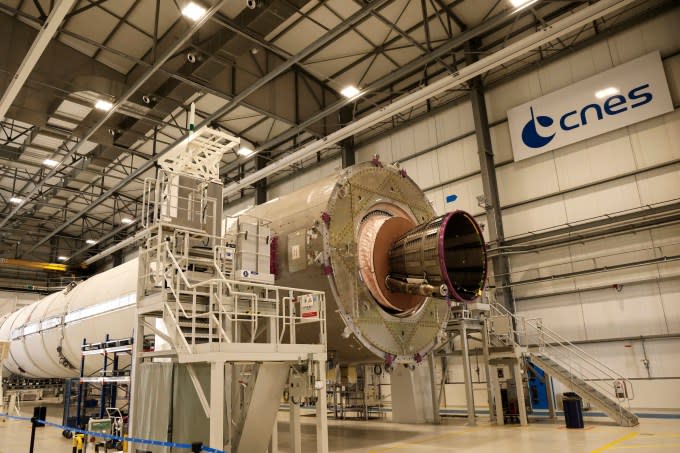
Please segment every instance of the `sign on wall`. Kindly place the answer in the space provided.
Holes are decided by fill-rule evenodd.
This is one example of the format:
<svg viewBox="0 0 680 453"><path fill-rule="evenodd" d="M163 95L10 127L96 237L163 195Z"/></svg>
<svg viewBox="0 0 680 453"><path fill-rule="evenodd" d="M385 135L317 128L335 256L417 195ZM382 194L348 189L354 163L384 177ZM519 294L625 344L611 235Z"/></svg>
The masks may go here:
<svg viewBox="0 0 680 453"><path fill-rule="evenodd" d="M672 111L673 106L660 55L657 51L631 61L507 111L514 160L519 161Z"/></svg>

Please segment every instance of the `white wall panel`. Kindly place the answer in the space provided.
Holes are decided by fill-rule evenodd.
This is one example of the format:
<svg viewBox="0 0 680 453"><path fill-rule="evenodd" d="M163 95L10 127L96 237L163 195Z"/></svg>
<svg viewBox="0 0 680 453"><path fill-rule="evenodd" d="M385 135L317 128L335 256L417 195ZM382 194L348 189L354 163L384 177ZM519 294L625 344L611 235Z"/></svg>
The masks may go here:
<svg viewBox="0 0 680 453"><path fill-rule="evenodd" d="M569 222L576 222L595 218L604 214L611 213L616 213L636 208L640 206L640 200L636 182L633 176L583 189L570 193L564 195L567 214Z"/></svg>
<svg viewBox="0 0 680 453"><path fill-rule="evenodd" d="M556 297L537 299L523 302L521 301L517 303L517 310L521 316L529 319L534 318L540 318L546 326L559 334L572 341L584 340L586 339L582 308L579 299L578 295L564 295Z"/></svg>
<svg viewBox="0 0 680 453"><path fill-rule="evenodd" d="M545 153L545 154L510 165L502 166L496 170L499 190L499 194L501 205L511 204L553 193L558 192L559 188L555 166L552 153Z"/></svg>
<svg viewBox="0 0 680 453"><path fill-rule="evenodd" d="M601 180L634 171L636 167L628 131L624 128L563 148L554 152L555 159L554 163L558 174L559 186L562 190L584 185L594 181Z"/></svg>
<svg viewBox="0 0 680 453"><path fill-rule="evenodd" d="M438 168L440 181L445 182L468 175L479 171L479 160L478 156L476 139L473 135L441 147L435 151L438 158L439 167Z"/></svg>
<svg viewBox="0 0 680 453"><path fill-rule="evenodd" d="M506 237L510 237L520 235L529 232L536 232L549 228L564 225L567 221L566 212L563 203L556 203L554 199L540 200L532 203L511 208L503 211L504 230Z"/></svg>
<svg viewBox="0 0 680 453"><path fill-rule="evenodd" d="M674 165L649 171L637 176L637 181L642 205L651 205L672 200L676 200L680 198L680 163Z"/></svg>
<svg viewBox="0 0 680 453"><path fill-rule="evenodd" d="M359 162L370 161L373 157L373 155L378 154L383 162L393 162L391 147L391 137L387 136L367 145L361 146L356 150L356 161Z"/></svg>
<svg viewBox="0 0 680 453"><path fill-rule="evenodd" d="M434 118L436 126L436 137L438 142L441 143L474 130L474 123L472 115L472 110L470 102L463 102L436 114Z"/></svg>
<svg viewBox="0 0 680 453"><path fill-rule="evenodd" d="M675 110L674 112L633 125L628 128L630 135L630 141L638 169L643 169L648 167L675 160L680 159L680 149L677 145L680 141L680 110Z"/></svg>
<svg viewBox="0 0 680 453"><path fill-rule="evenodd" d="M474 215L482 213L482 209L478 206L476 197L483 193L481 177L477 175L442 187L442 194L444 199L448 196L453 195L457 195L457 199L451 203L447 203L445 207L446 211L459 210L464 210Z"/></svg>
<svg viewBox="0 0 680 453"><path fill-rule="evenodd" d="M658 296L654 284L625 286L620 293L613 288L604 290L583 292L581 294L587 337L591 339L624 337L644 335L651 335L668 332Z"/></svg>
<svg viewBox="0 0 680 453"><path fill-rule="evenodd" d="M390 160L386 159L386 156L380 155L381 159L386 162L391 162L399 160L411 155L416 151L415 145L414 130L411 128L404 128L391 135L391 146L392 154Z"/></svg>
<svg viewBox="0 0 680 453"><path fill-rule="evenodd" d="M660 50L662 54L669 54L677 50L680 46L680 36L677 32L677 25L680 21L680 12L677 8L667 13L656 17L639 25L616 34L608 40L614 64L617 65L656 50Z"/></svg>
<svg viewBox="0 0 680 453"><path fill-rule="evenodd" d="M671 95L674 105L680 104L680 55L676 55L669 58L664 62L664 66L666 71L666 76L669 84Z"/></svg>
<svg viewBox="0 0 680 453"><path fill-rule="evenodd" d="M418 151L431 148L438 143L437 138L436 122L434 118L430 117L417 122L411 126L414 130L414 144L415 148L414 151Z"/></svg>
<svg viewBox="0 0 680 453"><path fill-rule="evenodd" d="M680 279L676 278L674 279L669 279L659 282L659 290L662 303L668 326L669 332L674 333L680 333L680 303L677 302L680 301Z"/></svg>
<svg viewBox="0 0 680 453"><path fill-rule="evenodd" d="M536 72L532 71L517 78L508 83L493 88L487 91L485 95L488 116L490 124L507 118L506 112L511 108L524 103L541 96L541 92L539 78Z"/></svg>

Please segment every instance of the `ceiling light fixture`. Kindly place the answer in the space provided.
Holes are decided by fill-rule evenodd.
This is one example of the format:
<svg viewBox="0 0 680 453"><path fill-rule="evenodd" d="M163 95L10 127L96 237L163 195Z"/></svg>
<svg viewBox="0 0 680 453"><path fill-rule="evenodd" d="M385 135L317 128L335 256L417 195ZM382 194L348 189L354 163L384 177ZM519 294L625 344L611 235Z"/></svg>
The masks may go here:
<svg viewBox="0 0 680 453"><path fill-rule="evenodd" d="M128 217L123 217L121 220L122 223L127 225L132 223L133 221L133 219Z"/></svg>
<svg viewBox="0 0 680 453"><path fill-rule="evenodd" d="M510 0L510 2L514 8L518 11L527 7L537 2L539 0Z"/></svg>
<svg viewBox="0 0 680 453"><path fill-rule="evenodd" d="M17 205L22 203L23 201L23 199L18 197L11 197L9 200L9 202L13 204L17 204Z"/></svg>
<svg viewBox="0 0 680 453"><path fill-rule="evenodd" d="M68 257L64 256L58 256L57 260L60 261L67 261L68 259Z"/></svg>
<svg viewBox="0 0 680 453"><path fill-rule="evenodd" d="M343 88L340 92L341 94L347 98L352 98L360 94L360 90L356 87L352 85L350 85Z"/></svg>
<svg viewBox="0 0 680 453"><path fill-rule="evenodd" d="M112 103L105 100L99 99L101 100L97 100L95 104L95 108L102 111L109 111L112 109L113 105Z"/></svg>
<svg viewBox="0 0 680 453"><path fill-rule="evenodd" d="M205 15L206 9L198 4L194 2L189 2L182 10L182 15L194 21L197 21Z"/></svg>
<svg viewBox="0 0 680 453"><path fill-rule="evenodd" d="M238 149L237 154L243 157L247 157L253 154L254 152L255 151L245 146L242 146Z"/></svg>
<svg viewBox="0 0 680 453"><path fill-rule="evenodd" d="M595 93L595 97L598 99L602 99L619 93L619 89L618 89L614 87L608 87L601 90L600 90Z"/></svg>
<svg viewBox="0 0 680 453"><path fill-rule="evenodd" d="M54 168L60 163L56 161L51 159L45 159L43 162L44 165L49 167Z"/></svg>
<svg viewBox="0 0 680 453"><path fill-rule="evenodd" d="M97 244L97 241L93 239L88 239L84 242L89 245L93 245Z"/></svg>

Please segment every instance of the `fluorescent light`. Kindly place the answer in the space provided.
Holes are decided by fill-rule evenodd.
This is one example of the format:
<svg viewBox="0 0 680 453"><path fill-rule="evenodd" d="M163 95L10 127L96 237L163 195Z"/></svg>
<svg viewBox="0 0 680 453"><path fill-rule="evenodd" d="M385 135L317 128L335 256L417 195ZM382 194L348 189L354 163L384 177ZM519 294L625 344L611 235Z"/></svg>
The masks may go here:
<svg viewBox="0 0 680 453"><path fill-rule="evenodd" d="M254 152L254 150L250 149L251 148L244 146L242 146L238 149L237 154L244 157L247 157L253 154Z"/></svg>
<svg viewBox="0 0 680 453"><path fill-rule="evenodd" d="M108 111L112 109L113 105L112 103L105 100L99 99L95 104L95 108L102 111Z"/></svg>
<svg viewBox="0 0 680 453"><path fill-rule="evenodd" d="M57 161L50 159L45 159L43 162L44 165L50 167L54 168L55 167L59 164Z"/></svg>
<svg viewBox="0 0 680 453"><path fill-rule="evenodd" d="M596 98L601 99L617 94L620 92L618 88L612 87L608 87L603 89L596 92L595 95Z"/></svg>
<svg viewBox="0 0 680 453"><path fill-rule="evenodd" d="M68 259L68 257L64 256L58 256L58 261L67 261Z"/></svg>
<svg viewBox="0 0 680 453"><path fill-rule="evenodd" d="M515 9L518 10L525 8L537 2L539 0L510 0L510 2Z"/></svg>
<svg viewBox="0 0 680 453"><path fill-rule="evenodd" d="M84 242L89 245L93 245L97 244L97 241L93 239L88 239Z"/></svg>
<svg viewBox="0 0 680 453"><path fill-rule="evenodd" d="M357 96L360 92L360 90L356 87L352 85L348 85L339 92L345 97L350 98Z"/></svg>
<svg viewBox="0 0 680 453"><path fill-rule="evenodd" d="M122 223L125 224L131 224L133 221L133 219L128 217L123 217L121 220Z"/></svg>
<svg viewBox="0 0 680 453"><path fill-rule="evenodd" d="M11 197L9 200L10 203L15 204L21 204L23 201L23 199L18 197Z"/></svg>
<svg viewBox="0 0 680 453"><path fill-rule="evenodd" d="M193 2L189 2L182 10L182 15L194 21L198 20L204 16L206 12L205 8Z"/></svg>

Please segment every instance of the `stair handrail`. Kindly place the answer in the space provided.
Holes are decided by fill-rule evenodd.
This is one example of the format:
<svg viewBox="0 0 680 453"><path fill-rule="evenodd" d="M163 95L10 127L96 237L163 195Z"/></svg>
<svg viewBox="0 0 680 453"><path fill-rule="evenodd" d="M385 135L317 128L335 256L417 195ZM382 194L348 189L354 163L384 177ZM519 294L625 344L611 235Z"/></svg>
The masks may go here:
<svg viewBox="0 0 680 453"><path fill-rule="evenodd" d="M623 376L600 361L556 332L547 327L542 322L539 326L531 320L522 318L511 312L503 306L499 304L492 304L492 308L496 310L499 314L509 316L517 322L523 323L522 325L531 327L539 333L548 337L551 341L551 343L555 343L563 348L563 349L579 358L613 381L623 381L632 389L632 384L629 379ZM556 345L545 342L542 346L557 349ZM602 388L605 387L609 390L608 386L599 385L599 381L597 385ZM585 372L581 374L585 377ZM590 384L595 384L592 380ZM625 398L629 400L633 398Z"/></svg>

